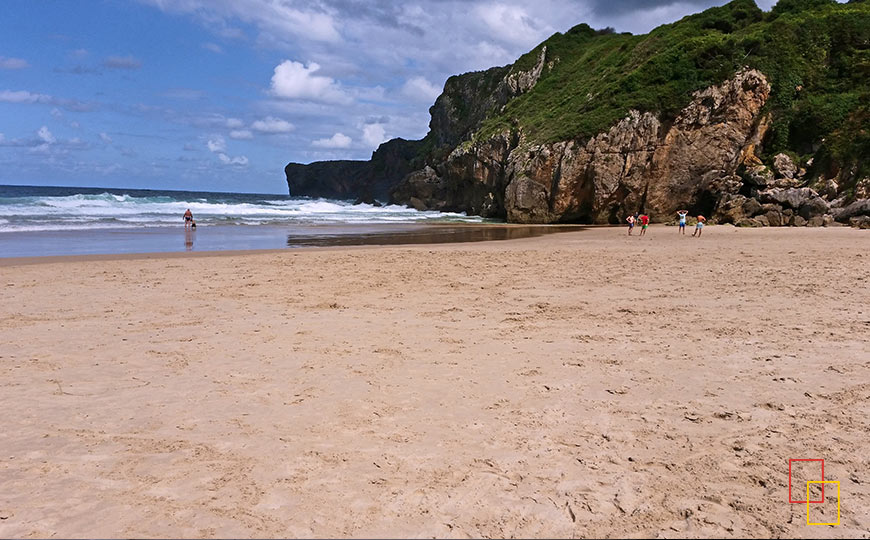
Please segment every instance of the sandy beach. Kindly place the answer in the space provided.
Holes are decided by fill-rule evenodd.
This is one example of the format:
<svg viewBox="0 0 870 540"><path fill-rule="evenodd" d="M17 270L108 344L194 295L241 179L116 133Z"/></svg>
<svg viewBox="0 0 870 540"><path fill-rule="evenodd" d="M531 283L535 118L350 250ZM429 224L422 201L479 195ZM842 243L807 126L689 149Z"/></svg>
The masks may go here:
<svg viewBox="0 0 870 540"><path fill-rule="evenodd" d="M292 250L268 252L0 261L0 399L4 425L0 435L0 537L742 537L870 537L870 232L844 228L706 228L702 238L679 237L675 227L653 226L646 238L626 237L624 228L600 228L504 242ZM806 480L822 480L815 462L796 462L789 492L789 459L824 459L824 481L839 481L840 526L807 526L807 505L788 501L805 496ZM810 505L812 522L837 520L835 485L827 483L822 503Z"/></svg>

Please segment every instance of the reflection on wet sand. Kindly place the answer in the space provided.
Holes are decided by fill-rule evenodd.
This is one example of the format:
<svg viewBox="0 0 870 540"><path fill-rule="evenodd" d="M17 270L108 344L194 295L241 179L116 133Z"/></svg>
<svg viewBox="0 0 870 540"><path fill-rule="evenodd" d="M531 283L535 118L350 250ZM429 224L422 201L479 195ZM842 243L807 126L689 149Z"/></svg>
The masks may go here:
<svg viewBox="0 0 870 540"><path fill-rule="evenodd" d="M462 225L454 226L426 225L408 229L380 230L369 232L345 232L334 234L287 235L287 247L314 247L372 245L390 245L470 242L505 240L535 237L555 233L582 230L583 226L567 225Z"/></svg>
<svg viewBox="0 0 870 540"><path fill-rule="evenodd" d="M189 227L185 227L185 247L186 251L191 251L193 250L195 235L195 230Z"/></svg>

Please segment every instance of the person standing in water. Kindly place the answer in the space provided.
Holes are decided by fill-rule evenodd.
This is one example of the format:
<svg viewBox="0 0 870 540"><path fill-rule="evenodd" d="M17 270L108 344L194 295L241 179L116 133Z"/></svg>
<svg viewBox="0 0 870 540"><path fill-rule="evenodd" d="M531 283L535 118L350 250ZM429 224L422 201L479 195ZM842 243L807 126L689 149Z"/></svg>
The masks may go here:
<svg viewBox="0 0 870 540"><path fill-rule="evenodd" d="M695 231L693 233L693 237L697 235L699 237L701 236L702 230L706 221L706 219L703 215L699 215L698 217L697 215L697 222Z"/></svg>
<svg viewBox="0 0 870 540"><path fill-rule="evenodd" d="M183 216L184 221L185 225L186 228L191 226L193 223L193 218L191 210L188 208L185 212Z"/></svg>
<svg viewBox="0 0 870 540"><path fill-rule="evenodd" d="M686 222L688 211L686 210L678 210L679 222L679 233L685 234Z"/></svg>

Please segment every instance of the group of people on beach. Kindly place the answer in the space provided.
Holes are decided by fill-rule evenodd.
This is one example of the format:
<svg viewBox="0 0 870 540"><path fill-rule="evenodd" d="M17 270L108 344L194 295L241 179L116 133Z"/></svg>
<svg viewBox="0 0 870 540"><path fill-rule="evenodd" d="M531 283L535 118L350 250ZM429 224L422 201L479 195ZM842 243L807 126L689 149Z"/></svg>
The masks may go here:
<svg viewBox="0 0 870 540"><path fill-rule="evenodd" d="M640 236L644 236L648 227L650 220L649 215L637 212L633 215L630 215L626 220L628 224L628 235L631 236L636 225L640 225L641 229ZM685 234L688 210L679 210L677 213L679 220L679 233ZM706 222L706 218L702 215L698 215L695 230L692 235L700 237L704 226Z"/></svg>

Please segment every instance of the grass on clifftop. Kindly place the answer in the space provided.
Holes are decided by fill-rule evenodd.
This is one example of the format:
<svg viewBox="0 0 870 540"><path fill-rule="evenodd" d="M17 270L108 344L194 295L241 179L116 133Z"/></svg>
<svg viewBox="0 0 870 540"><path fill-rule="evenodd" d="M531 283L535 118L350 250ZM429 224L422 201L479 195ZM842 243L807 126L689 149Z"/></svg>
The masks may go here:
<svg viewBox="0 0 870 540"><path fill-rule="evenodd" d="M633 109L657 113L667 122L690 102L692 92L723 82L743 67L757 68L768 76L773 88L767 108L773 115L773 125L764 146L766 158L784 150L803 157L818 153L823 159L869 167L868 104L870 100L870 2L861 0L839 5L833 0L781 0L769 14L760 10L752 0L735 0L728 4L707 10L639 36L595 31L584 24L553 36L514 63L513 71L530 69L537 60L541 47L547 46L547 62L554 62L551 70L546 69L533 90L509 102L501 113L485 120L475 138L479 139L509 128L520 127L533 142L549 142L594 136L608 129ZM816 162L816 168L828 165Z"/></svg>

